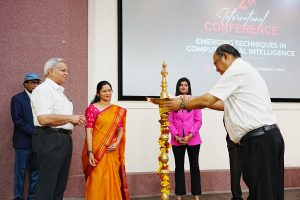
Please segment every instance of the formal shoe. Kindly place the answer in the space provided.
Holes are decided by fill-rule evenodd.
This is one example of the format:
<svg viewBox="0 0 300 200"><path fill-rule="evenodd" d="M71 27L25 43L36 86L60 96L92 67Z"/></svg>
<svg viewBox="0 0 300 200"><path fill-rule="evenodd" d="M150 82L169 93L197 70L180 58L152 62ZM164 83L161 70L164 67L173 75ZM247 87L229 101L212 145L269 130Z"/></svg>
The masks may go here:
<svg viewBox="0 0 300 200"><path fill-rule="evenodd" d="M178 195L176 199L177 200L183 200L183 196L182 195Z"/></svg>

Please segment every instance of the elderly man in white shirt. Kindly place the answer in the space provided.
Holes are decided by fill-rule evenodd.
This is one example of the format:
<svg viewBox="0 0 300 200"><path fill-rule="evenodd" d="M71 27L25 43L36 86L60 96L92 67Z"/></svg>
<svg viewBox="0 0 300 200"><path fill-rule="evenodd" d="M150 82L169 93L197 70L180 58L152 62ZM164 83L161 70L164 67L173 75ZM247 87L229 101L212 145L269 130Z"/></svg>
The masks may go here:
<svg viewBox="0 0 300 200"><path fill-rule="evenodd" d="M37 87L32 94L31 100L32 102L32 108L34 115L34 124L36 127L36 133L33 137L33 151L37 152L38 162L38 167L39 179L34 197L35 200L47 199L56 200L62 200L67 183L72 154L72 141L71 134L75 125L85 125L86 120L84 115L73 115L73 105L63 93L64 89L61 85L65 83L68 77L68 68L65 61L60 58L50 58L45 64L44 69L44 73L46 77L45 81Z"/></svg>
<svg viewBox="0 0 300 200"><path fill-rule="evenodd" d="M166 105L171 110L178 110L183 107L188 110L205 108L206 107L217 110L224 110L224 123L230 138L233 142L241 145L242 160L243 164L242 170L243 178L249 189L249 195L248 200L284 200L284 141L279 128L276 123L275 117L272 111L272 107L268 90L265 82L257 71L247 62L242 59L238 50L228 44L223 44L217 48L213 56L213 62L221 76L218 81L208 93L188 100L184 97L171 100Z"/></svg>

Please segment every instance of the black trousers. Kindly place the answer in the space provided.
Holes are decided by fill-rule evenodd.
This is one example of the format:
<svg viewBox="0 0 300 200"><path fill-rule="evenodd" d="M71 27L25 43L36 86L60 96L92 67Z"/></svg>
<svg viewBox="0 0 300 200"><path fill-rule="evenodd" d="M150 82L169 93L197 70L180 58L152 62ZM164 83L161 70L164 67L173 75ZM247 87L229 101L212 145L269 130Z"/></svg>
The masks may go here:
<svg viewBox="0 0 300 200"><path fill-rule="evenodd" d="M189 159L190 167L191 189L192 196L193 195L198 195L202 194L201 187L200 173L199 166L199 162L198 160L200 148L200 144L198 145L190 146L186 145L180 146L172 146L172 148L175 160L175 194L178 195L185 195L186 193L185 179L184 164L185 152L187 149Z"/></svg>
<svg viewBox="0 0 300 200"><path fill-rule="evenodd" d="M63 195L67 185L69 170L71 162L72 152L72 140L71 136L63 133L57 130L46 129L40 128L36 128L36 133L33 137L32 146L34 151L37 155L37 164L39 177L36 188L36 191L34 195L34 200L63 200Z"/></svg>
<svg viewBox="0 0 300 200"><path fill-rule="evenodd" d="M280 131L278 128L276 128L266 131L264 135L250 137L244 140L241 140L241 144L243 157L243 170L242 172L244 181L249 189L249 195L248 200L284 200L284 141Z"/></svg>
<svg viewBox="0 0 300 200"><path fill-rule="evenodd" d="M242 200L242 192L240 182L241 177L242 173L242 155L241 148L239 144L236 144L230 140L229 136L227 133L226 139L229 156L230 166L230 176L231 186L232 200Z"/></svg>

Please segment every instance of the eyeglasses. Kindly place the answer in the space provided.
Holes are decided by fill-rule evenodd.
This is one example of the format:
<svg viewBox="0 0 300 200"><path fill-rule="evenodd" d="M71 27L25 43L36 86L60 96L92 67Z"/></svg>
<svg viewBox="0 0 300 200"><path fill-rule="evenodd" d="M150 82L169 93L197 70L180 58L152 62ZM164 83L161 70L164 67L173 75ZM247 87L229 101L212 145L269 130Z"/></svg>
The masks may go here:
<svg viewBox="0 0 300 200"><path fill-rule="evenodd" d="M216 67L218 61L221 59L222 55L218 56L220 57L213 63Z"/></svg>
<svg viewBox="0 0 300 200"><path fill-rule="evenodd" d="M69 73L67 69L62 69L58 67L56 67L51 69L56 70L57 70L64 73Z"/></svg>

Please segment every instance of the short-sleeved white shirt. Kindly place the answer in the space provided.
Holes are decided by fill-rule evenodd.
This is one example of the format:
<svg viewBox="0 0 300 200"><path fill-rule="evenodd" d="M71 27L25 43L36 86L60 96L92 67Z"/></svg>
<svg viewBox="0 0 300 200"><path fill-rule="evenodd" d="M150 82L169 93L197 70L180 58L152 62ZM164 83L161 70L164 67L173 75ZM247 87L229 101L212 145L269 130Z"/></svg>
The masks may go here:
<svg viewBox="0 0 300 200"><path fill-rule="evenodd" d="M46 80L41 84L34 89L31 96L32 108L34 115L34 125L37 126L42 126L38 123L37 116L48 114L67 115L72 115L73 113L73 105L64 94L64 92L63 94L64 88L48 78L46 78ZM56 128L62 128L70 130L74 128L74 125L71 123L67 123L67 124L55 127Z"/></svg>
<svg viewBox="0 0 300 200"><path fill-rule="evenodd" d="M272 106L268 89L265 82L257 71L247 62L240 58L237 58L225 72L209 92L212 95L220 99L224 102L224 121L231 140L238 143L243 136L248 132L252 130L266 125L270 125L276 123L275 117L272 111Z"/></svg>

